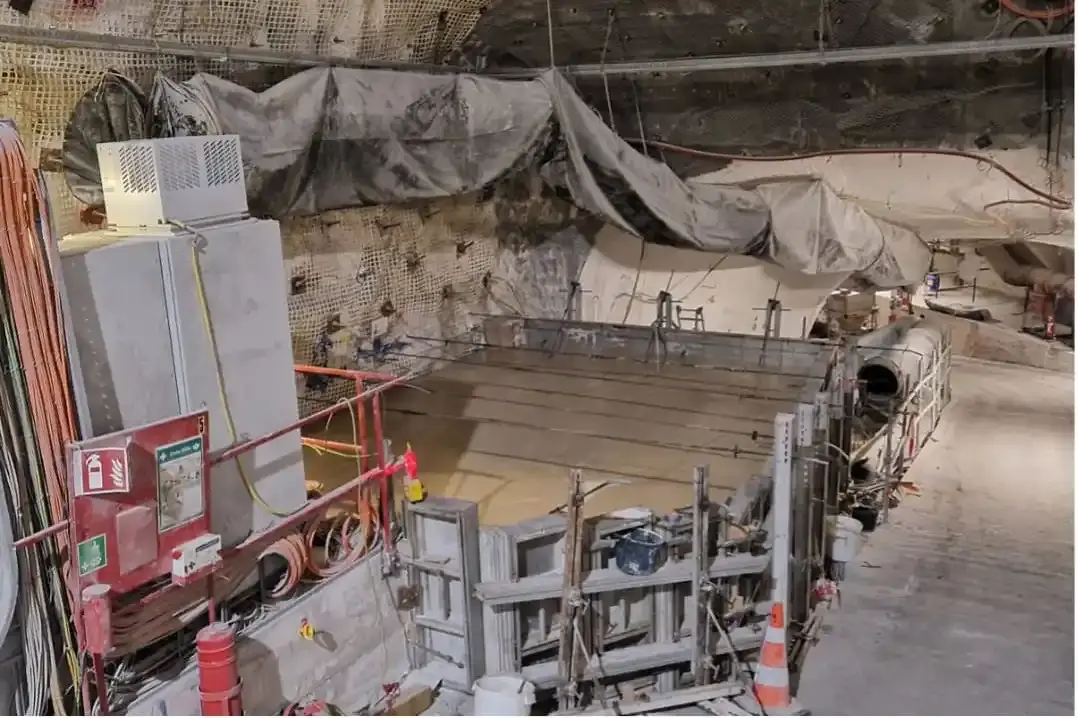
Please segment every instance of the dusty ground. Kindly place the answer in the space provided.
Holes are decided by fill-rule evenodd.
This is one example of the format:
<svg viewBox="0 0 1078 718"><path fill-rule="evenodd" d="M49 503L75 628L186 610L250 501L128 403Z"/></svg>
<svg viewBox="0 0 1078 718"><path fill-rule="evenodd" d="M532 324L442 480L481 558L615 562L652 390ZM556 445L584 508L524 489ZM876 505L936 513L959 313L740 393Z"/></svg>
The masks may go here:
<svg viewBox="0 0 1078 718"><path fill-rule="evenodd" d="M842 587L842 605L829 616L830 632L809 655L798 698L816 715L1074 715L1074 528L1073 524L1074 438L1073 377L1031 369L958 360L952 373L953 399L935 435L907 476L923 488L923 497L907 499L861 553Z"/></svg>
<svg viewBox="0 0 1078 718"><path fill-rule="evenodd" d="M644 365L558 356L552 358L541 352L499 350L486 353L484 362L458 362L417 383L420 388L395 391L388 400L387 432L398 452L409 441L418 455L423 482L433 494L464 498L479 503L483 523L508 524L547 513L566 501L568 468L578 465L591 488L614 478L632 483L605 487L588 498L587 508L592 514L636 505L664 512L690 503L693 466L707 463L711 468L712 496L719 500L739 489L750 476L763 470L771 446L775 413L790 409L805 378L747 372L664 369L660 375ZM308 474L332 483L355 468L344 460L311 456L307 461ZM340 441L350 441L350 422L342 415L324 436Z"/></svg>

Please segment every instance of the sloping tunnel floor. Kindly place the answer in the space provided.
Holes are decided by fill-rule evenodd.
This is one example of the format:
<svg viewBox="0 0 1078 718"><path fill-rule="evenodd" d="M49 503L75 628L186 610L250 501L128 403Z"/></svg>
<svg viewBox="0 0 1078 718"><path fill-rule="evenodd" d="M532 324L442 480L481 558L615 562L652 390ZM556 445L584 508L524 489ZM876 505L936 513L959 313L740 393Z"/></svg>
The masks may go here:
<svg viewBox="0 0 1078 718"><path fill-rule="evenodd" d="M430 493L478 502L481 523L506 525L545 515L567 501L569 467L581 467L588 498L585 510L590 516L639 505L661 513L690 504L694 465L710 466L711 497L718 502L736 492L755 474L764 470L771 449L775 413L792 410L807 379L802 375L668 366L658 373L650 365L498 348L455 362L415 381L414 388L390 391L386 400L386 434L398 451L409 443L416 451L421 479ZM354 461L307 452L307 477L331 486L355 473ZM351 442L351 418L344 411L319 437Z"/></svg>
<svg viewBox="0 0 1078 718"><path fill-rule="evenodd" d="M1014 366L956 359L952 374L953 398L934 436L907 475L924 494L907 498L848 568L847 580L841 585L841 604L831 610L822 640L809 653L799 687L798 700L815 715L1074 715L1074 376Z"/></svg>

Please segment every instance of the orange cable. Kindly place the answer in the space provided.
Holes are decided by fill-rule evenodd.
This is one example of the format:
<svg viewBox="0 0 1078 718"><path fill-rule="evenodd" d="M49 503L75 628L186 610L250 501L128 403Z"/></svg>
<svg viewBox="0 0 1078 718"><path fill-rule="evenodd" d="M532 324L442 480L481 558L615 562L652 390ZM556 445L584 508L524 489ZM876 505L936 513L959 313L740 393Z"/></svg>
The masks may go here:
<svg viewBox="0 0 1078 718"><path fill-rule="evenodd" d="M1040 10L1035 10L1020 6L1015 0L1000 0L1001 4L1010 12L1022 18L1046 21L1050 21L1062 18L1073 12L1074 8L1074 3L1070 0L1067 1L1063 7L1059 8Z"/></svg>

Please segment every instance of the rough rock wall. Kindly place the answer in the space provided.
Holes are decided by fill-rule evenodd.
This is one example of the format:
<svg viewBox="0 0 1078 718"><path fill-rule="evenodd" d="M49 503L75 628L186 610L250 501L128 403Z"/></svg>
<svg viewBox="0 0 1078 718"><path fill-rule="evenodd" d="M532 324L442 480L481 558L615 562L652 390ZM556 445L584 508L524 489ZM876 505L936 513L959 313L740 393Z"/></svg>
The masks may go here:
<svg viewBox="0 0 1078 718"><path fill-rule="evenodd" d="M289 307L296 362L402 373L426 367L431 359L458 354L466 347L442 341L465 335L476 313L508 313L557 318L565 313L570 286L591 246L584 234L594 231L594 223L576 216L575 208L542 194L534 177L523 177L483 196L472 195L409 206L381 207L325 213L319 217L290 220L282 224L287 270L291 281ZM350 392L342 383L306 379L297 387L311 411Z"/></svg>
<svg viewBox="0 0 1078 718"><path fill-rule="evenodd" d="M545 247L540 239L569 224L568 208L539 197L537 184L530 180L483 197L464 197L421 205L350 210L282 222L281 230L290 281L290 316L296 362L403 370L417 366L415 357L438 347L429 342L401 339L405 336L453 337L465 331L469 312L508 310L509 305L532 314L563 311L569 275L577 271L568 258L564 241ZM107 49L110 36L146 40L162 38L195 46L248 47L319 56L407 62L438 62L470 32L486 4L480 0L345 0L286 2L282 0L101 0L74 3L67 0L36 0L25 15L5 6L0 9L0 38L6 26L46 32L73 31L95 34ZM57 48L0 41L0 117L14 118L34 159L45 170L56 170L65 125L76 101L96 84L105 70L113 69L146 84L157 70L182 80L197 71L207 71L259 89L281 79L284 68L216 60L194 60L150 53ZM89 230L60 173L46 173L60 234ZM308 408L340 397L344 387L300 384L300 394L313 396ZM512 293L523 295L525 306L517 306ZM375 348L372 333L388 340ZM534 289L537 276L547 288Z"/></svg>

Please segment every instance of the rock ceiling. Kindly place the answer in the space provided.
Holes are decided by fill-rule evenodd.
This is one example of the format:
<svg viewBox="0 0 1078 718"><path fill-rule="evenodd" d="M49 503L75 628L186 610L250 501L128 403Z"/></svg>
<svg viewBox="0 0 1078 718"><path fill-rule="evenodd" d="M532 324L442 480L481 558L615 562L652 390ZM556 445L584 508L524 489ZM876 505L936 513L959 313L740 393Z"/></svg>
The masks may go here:
<svg viewBox="0 0 1078 718"><path fill-rule="evenodd" d="M1046 77L1050 88L1067 88L1069 106L1073 60L1056 54L1047 71L1044 53L997 58L969 57L886 63L729 72L663 73L610 77L606 87L600 78L579 78L577 88L605 117L610 110L622 135L656 137L675 143L732 151L787 151L870 145L1019 146L1042 140L1050 125L1044 109ZM625 0L551 1L554 33L554 61L559 65L731 54L748 54L875 45L905 44L1004 37L1073 30L1059 21L1044 23L1020 19L992 0L774 0L655 0L644 3ZM550 64L546 0L495 0L483 13L459 56L448 59L477 67L542 67Z"/></svg>

